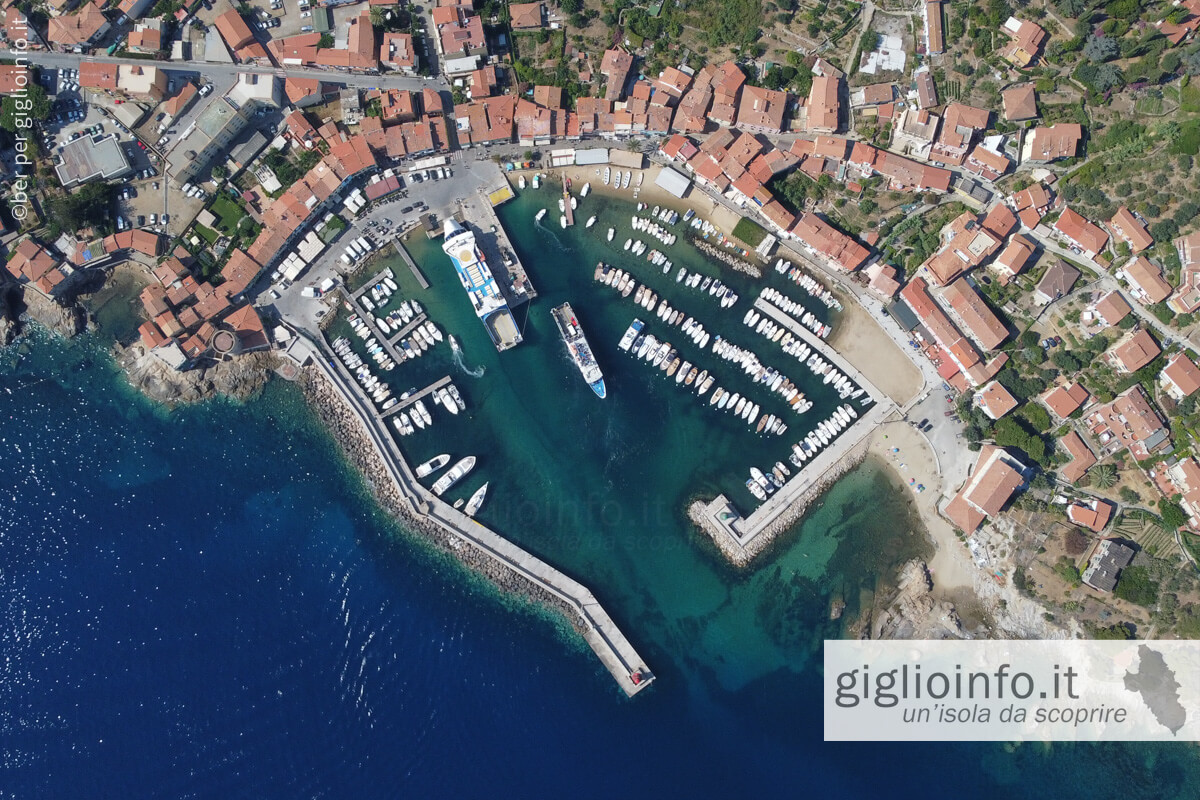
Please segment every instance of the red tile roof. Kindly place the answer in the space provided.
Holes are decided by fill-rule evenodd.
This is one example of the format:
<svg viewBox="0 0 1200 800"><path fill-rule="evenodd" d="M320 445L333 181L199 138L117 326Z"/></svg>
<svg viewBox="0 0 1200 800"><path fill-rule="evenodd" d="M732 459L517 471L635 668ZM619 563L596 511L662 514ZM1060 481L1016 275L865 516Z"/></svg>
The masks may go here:
<svg viewBox="0 0 1200 800"><path fill-rule="evenodd" d="M1060 474L1071 483L1077 483L1097 461L1096 457L1078 434L1072 430L1065 435L1059 440L1063 447L1072 457L1071 461L1059 468Z"/></svg>

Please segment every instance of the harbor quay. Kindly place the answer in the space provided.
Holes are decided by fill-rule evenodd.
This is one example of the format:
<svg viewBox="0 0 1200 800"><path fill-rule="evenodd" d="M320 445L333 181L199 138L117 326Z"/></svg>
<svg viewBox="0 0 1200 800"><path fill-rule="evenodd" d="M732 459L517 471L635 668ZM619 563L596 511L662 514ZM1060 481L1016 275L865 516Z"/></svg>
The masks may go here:
<svg viewBox="0 0 1200 800"><path fill-rule="evenodd" d="M459 203L459 216L463 222L468 223L475 228L476 242L493 271L503 267L509 281L498 281L511 309L537 298L538 294L517 255L514 247L492 204L491 195L482 189L478 194Z"/></svg>
<svg viewBox="0 0 1200 800"><path fill-rule="evenodd" d="M324 407L338 400L354 424L341 426L347 435L360 440L360 465L372 482L384 481L387 485L377 490L393 489L400 500L393 510L409 515L416 528L432 535L442 534L464 562L473 564L503 587L512 581L499 576L517 577L528 593L561 609L573 624L626 695L633 697L656 679L639 654L588 588L480 523L458 511L421 485L385 426L385 422L323 340L295 330L299 341L286 352L298 365L309 369L331 395Z"/></svg>

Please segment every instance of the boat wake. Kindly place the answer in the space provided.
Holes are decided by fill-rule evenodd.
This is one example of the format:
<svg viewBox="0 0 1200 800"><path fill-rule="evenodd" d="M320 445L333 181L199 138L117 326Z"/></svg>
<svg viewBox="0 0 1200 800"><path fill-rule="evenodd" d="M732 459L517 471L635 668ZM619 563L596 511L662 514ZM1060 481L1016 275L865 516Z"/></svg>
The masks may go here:
<svg viewBox="0 0 1200 800"><path fill-rule="evenodd" d="M571 252L571 248L567 247L557 236L552 229L542 224L541 220L535 220L534 225L537 229L553 240L560 250L564 252Z"/></svg>
<svg viewBox="0 0 1200 800"><path fill-rule="evenodd" d="M485 374L486 368L481 365L473 369L467 367L462 356L462 351L460 347L453 347L452 351L454 363L461 369L464 374L474 378L480 378Z"/></svg>

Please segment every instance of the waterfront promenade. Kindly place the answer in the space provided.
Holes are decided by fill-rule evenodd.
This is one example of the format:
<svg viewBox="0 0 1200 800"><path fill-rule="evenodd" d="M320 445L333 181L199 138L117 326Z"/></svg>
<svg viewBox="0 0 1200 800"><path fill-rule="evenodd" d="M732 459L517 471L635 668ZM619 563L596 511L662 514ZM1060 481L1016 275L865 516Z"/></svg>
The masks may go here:
<svg viewBox="0 0 1200 800"><path fill-rule="evenodd" d="M389 481L393 484L418 519L431 523L461 545L467 545L494 563L526 580L572 614L585 639L624 692L631 697L653 682L654 677L638 653L590 591L584 586L485 526L448 505L418 482L395 442L386 429L383 419L323 341L299 332L299 342L286 353L302 366L310 366L319 371L355 418L381 460Z"/></svg>

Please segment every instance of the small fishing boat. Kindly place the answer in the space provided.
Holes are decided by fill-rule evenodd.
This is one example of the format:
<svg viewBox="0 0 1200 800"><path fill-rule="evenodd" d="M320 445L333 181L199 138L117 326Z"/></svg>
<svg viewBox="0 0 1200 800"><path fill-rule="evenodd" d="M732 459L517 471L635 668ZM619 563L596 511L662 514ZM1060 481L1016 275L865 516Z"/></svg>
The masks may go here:
<svg viewBox="0 0 1200 800"><path fill-rule="evenodd" d="M535 214L535 222L539 221L545 217L547 213L547 209L543 208Z"/></svg>
<svg viewBox="0 0 1200 800"><path fill-rule="evenodd" d="M597 217L593 215L587 221L584 228L591 228L595 224Z"/></svg>
<svg viewBox="0 0 1200 800"><path fill-rule="evenodd" d="M615 233L615 228L609 227L607 234L607 241L611 242L613 240Z"/></svg>
<svg viewBox="0 0 1200 800"><path fill-rule="evenodd" d="M524 190L526 187L526 180L523 174L518 179L518 185L519 189Z"/></svg>

